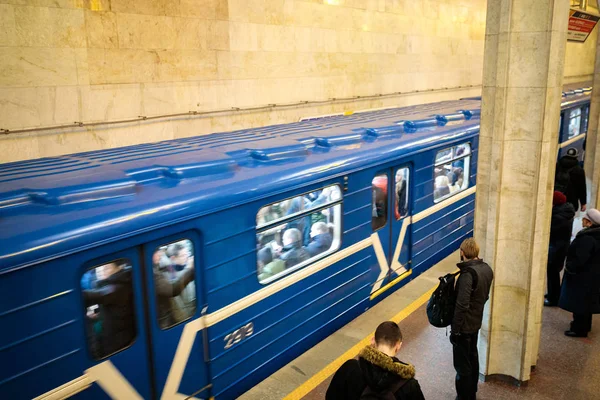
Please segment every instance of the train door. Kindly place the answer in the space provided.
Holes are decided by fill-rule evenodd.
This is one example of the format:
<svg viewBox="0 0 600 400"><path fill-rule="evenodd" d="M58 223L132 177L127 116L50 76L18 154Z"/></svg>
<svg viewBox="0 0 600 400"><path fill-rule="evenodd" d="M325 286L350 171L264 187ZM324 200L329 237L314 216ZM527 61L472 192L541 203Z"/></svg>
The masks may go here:
<svg viewBox="0 0 600 400"><path fill-rule="evenodd" d="M373 207L372 228L379 242L374 245L379 254L378 259L380 273L374 287L374 292L407 270L410 257L409 251L410 247L410 203L409 199L411 179L410 167L406 165L401 165L386 169L378 172L373 179L372 183L373 193Z"/></svg>
<svg viewBox="0 0 600 400"><path fill-rule="evenodd" d="M148 350L149 337L146 328L145 300L143 294L143 271L138 249L132 248L117 252L113 252L108 256L100 256L85 264L83 273L79 279L83 304L85 337L88 353L92 363L86 372L97 380L98 384L83 392L85 398L106 398L106 396L136 399L151 398L150 365ZM94 253L85 253L86 257Z"/></svg>
<svg viewBox="0 0 600 400"><path fill-rule="evenodd" d="M393 190L390 197L390 201L394 207L394 213L390 213L391 237L392 246L389 251L393 251L390 263L390 273L388 279L393 280L410 269L411 229L412 226L410 217L411 205L410 197L411 193L411 170L409 165L402 165L393 169L394 182L391 182Z"/></svg>
<svg viewBox="0 0 600 400"><path fill-rule="evenodd" d="M148 316L148 329L151 339L151 349L155 390L158 398L175 398L191 396L198 399L209 398L208 370L204 355L204 333L200 317L204 306L200 268L194 267L200 263L200 237L195 231L189 231L184 233L162 238L144 245L143 250L146 267L146 277Z"/></svg>

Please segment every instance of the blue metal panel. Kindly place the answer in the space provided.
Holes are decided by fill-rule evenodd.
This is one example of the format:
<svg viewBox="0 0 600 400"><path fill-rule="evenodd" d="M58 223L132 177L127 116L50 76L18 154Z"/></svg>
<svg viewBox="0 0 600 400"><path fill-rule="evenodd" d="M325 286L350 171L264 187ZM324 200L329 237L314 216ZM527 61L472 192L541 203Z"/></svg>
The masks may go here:
<svg viewBox="0 0 600 400"><path fill-rule="evenodd" d="M281 363L268 363L315 332L327 332L332 329L331 325L337 326L348 321L352 316L347 316L340 321L335 319L354 306L367 301L370 285L367 266L368 256L363 252L349 257L347 265L339 263L305 280L304 289L294 288L287 289L227 320L228 328L223 329L220 324L210 328L211 370L213 375L214 393L217 397L226 390L230 389L247 374L256 374L259 368L264 368L260 373L277 370ZM225 332L250 321L254 322L255 334L227 350L223 350L224 345L223 334L214 335L213 330Z"/></svg>

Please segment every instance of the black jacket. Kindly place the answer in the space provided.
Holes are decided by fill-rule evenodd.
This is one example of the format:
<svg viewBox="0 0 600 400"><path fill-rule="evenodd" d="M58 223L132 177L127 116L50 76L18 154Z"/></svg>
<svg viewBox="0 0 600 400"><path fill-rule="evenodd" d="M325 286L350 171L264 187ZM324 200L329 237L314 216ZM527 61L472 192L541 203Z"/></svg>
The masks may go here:
<svg viewBox="0 0 600 400"><path fill-rule="evenodd" d="M575 211L571 203L567 202L567 203L553 207L552 211L550 237L550 245L558 247L566 243L569 243L571 238L573 223L575 215Z"/></svg>
<svg viewBox="0 0 600 400"><path fill-rule="evenodd" d="M99 335L99 346L98 350L99 354L94 355L97 359L111 354L129 345L133 340L135 336L135 322L133 306L133 298L131 269L121 269L121 270L98 282L99 288L91 290L84 290L83 293L86 307L97 304L101 306L102 324L102 329Z"/></svg>
<svg viewBox="0 0 600 400"><path fill-rule="evenodd" d="M301 247L301 244L297 243L294 243L283 247L282 252L280 258L286 262L286 267L290 268L309 259L310 255L304 247Z"/></svg>
<svg viewBox="0 0 600 400"><path fill-rule="evenodd" d="M569 248L559 303L560 308L574 313L587 314L589 313L596 314L600 313L600 226L592 226L594 227L585 228L579 232Z"/></svg>
<svg viewBox="0 0 600 400"><path fill-rule="evenodd" d="M584 169L579 165L579 161L576 157L568 156L564 156L557 162L557 174L561 171L569 171L569 182L565 194L569 203L573 204L576 212L579 208L580 204L583 205L587 204L587 195L585 173Z"/></svg>
<svg viewBox="0 0 600 400"><path fill-rule="evenodd" d="M456 264L462 272L467 267L471 268L477 273L477 285L473 291L473 279L470 273L464 272L460 274L456 284L456 305L451 329L453 334L464 333L477 333L482 324L484 306L489 297L489 294L493 277L493 272L489 265L481 260L477 259Z"/></svg>
<svg viewBox="0 0 600 400"><path fill-rule="evenodd" d="M415 369L412 365L403 363L396 358L390 357L371 346L367 346L360 352L358 360L352 359L345 362L334 375L326 394L326 400L358 400L367 386L374 392L380 392L394 386L401 381L405 381L394 394L397 400L425 400L418 382L415 378Z"/></svg>

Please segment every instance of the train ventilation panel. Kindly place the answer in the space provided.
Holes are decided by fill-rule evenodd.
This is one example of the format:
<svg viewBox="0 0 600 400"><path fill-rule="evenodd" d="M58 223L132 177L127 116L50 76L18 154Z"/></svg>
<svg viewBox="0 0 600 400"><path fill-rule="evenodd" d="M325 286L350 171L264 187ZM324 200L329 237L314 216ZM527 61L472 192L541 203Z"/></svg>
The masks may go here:
<svg viewBox="0 0 600 400"><path fill-rule="evenodd" d="M408 120L404 122L404 133L414 133L418 131L425 130L434 130L438 125L438 121L436 117L429 118L413 120Z"/></svg>
<svg viewBox="0 0 600 400"><path fill-rule="evenodd" d="M479 118L481 113L481 109L472 109L468 110L463 110L461 111L464 116L465 119L468 120L475 118Z"/></svg>
<svg viewBox="0 0 600 400"><path fill-rule="evenodd" d="M361 143L364 141L364 137L367 131L365 128L353 128L355 129L343 130L340 134L340 130L325 132L316 137L315 144L320 147L325 148L330 148L343 146L356 145Z"/></svg>
<svg viewBox="0 0 600 400"><path fill-rule="evenodd" d="M30 205L37 205L54 206L110 199L132 195L136 194L136 182L120 170L105 170L91 169L88 171L84 170L75 171L62 174L59 180L53 180L54 187L46 187L49 181L42 178L38 179L31 179L29 183L17 180L19 189L11 190L11 182L3 184L4 191L0 194L0 211L4 212L14 207ZM28 186L24 190L23 186Z"/></svg>
<svg viewBox="0 0 600 400"><path fill-rule="evenodd" d="M178 181L188 179L203 177L212 177L229 173L233 173L236 167L236 161L224 153L203 151L199 151L181 154L177 156L159 157L153 159L152 164L141 167L126 170L127 175L131 177L138 183L145 183L157 180L166 179L170 179Z"/></svg>
<svg viewBox="0 0 600 400"><path fill-rule="evenodd" d="M374 128L370 128L367 130L367 134L375 139L392 138L400 138L404 132L403 126L405 121L400 121L394 124L382 127Z"/></svg>

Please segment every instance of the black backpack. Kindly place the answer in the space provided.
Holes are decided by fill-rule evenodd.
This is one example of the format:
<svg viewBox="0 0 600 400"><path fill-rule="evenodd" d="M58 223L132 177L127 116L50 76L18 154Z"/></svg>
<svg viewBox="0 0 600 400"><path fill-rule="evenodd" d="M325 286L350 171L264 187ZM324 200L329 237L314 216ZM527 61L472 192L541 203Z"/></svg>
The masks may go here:
<svg viewBox="0 0 600 400"><path fill-rule="evenodd" d="M452 322L455 308L456 298L455 282L457 277L462 271L449 274L439 278L440 283L433 293L427 305L426 309L429 322L435 327L442 328L449 326ZM477 287L477 274L472 268L466 267L465 271L471 274L473 281L473 290Z"/></svg>
<svg viewBox="0 0 600 400"><path fill-rule="evenodd" d="M554 185L554 190L558 191L566 195L570 180L570 174L572 167L568 169L563 168L559 165L556 170L555 180Z"/></svg>
<svg viewBox="0 0 600 400"><path fill-rule="evenodd" d="M376 392L371 389L368 385L366 387L363 391L361 395L360 400L396 400L395 394L408 380L401 379L394 384L388 388L380 392Z"/></svg>

